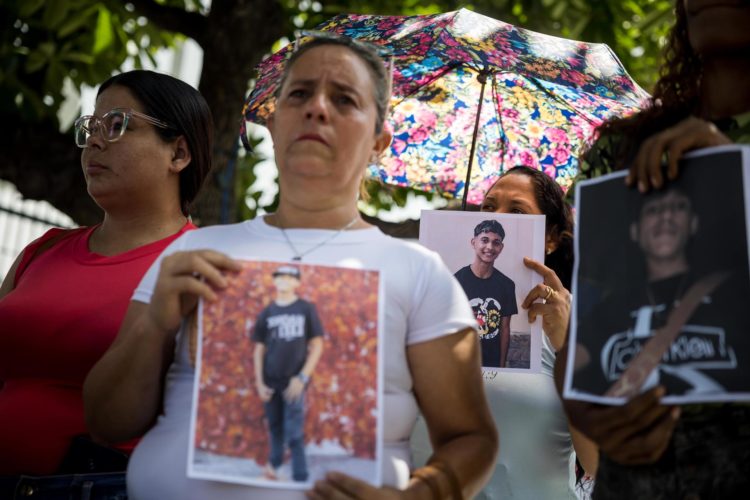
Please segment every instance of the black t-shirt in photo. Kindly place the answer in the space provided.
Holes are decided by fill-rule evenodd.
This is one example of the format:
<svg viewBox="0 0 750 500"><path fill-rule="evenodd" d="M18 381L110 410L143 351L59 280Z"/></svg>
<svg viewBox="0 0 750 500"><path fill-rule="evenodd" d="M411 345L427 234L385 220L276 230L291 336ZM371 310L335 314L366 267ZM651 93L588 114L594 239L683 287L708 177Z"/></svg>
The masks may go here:
<svg viewBox="0 0 750 500"><path fill-rule="evenodd" d="M489 278L479 278L472 271L469 265L457 271L454 275L464 289L479 325L479 331L482 353L482 366L489 367L500 367L500 336L501 318L511 316L518 313L515 291L515 285L513 281L495 268Z"/></svg>
<svg viewBox="0 0 750 500"><path fill-rule="evenodd" d="M682 327L679 335L664 354L652 380L665 386L668 395L687 395L714 394L730 391L748 392L746 367L750 361L750 317L743 312L749 292L746 279L734 274L711 293L703 297L695 310ZM664 326L671 311L699 277L688 273L650 283L639 290L614 294L597 306L592 314L579 323L576 342L587 349L589 363L573 373L573 385L575 389L601 396L621 376L626 367L658 329Z"/></svg>
<svg viewBox="0 0 750 500"><path fill-rule="evenodd" d="M315 305L302 299L297 299L294 303L282 306L272 302L258 316L252 337L253 341L263 343L266 349L263 367L263 373L264 383L269 387L276 390L282 390L286 388L291 377L297 375L303 367L307 357L308 341L315 337L322 336L324 332Z"/></svg>

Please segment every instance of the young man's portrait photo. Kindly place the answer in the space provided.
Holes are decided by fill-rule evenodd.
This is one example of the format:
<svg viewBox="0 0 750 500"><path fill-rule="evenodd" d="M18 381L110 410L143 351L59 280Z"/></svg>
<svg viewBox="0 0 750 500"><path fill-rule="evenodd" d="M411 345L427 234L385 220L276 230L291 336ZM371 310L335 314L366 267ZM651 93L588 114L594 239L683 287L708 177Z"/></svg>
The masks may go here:
<svg viewBox="0 0 750 500"><path fill-rule="evenodd" d="M579 261L574 288L576 296L573 321L575 349L571 351L573 367L566 391L577 398L605 402L616 402L622 387L637 383L642 391L661 384L668 391L665 400L673 403L730 400L750 396L746 373L750 346L747 334L750 322L745 314L738 314L750 293L750 274L748 270L746 211L743 193L743 153L694 154L685 162L679 178L662 188L643 195L624 187L622 174L579 186Z"/></svg>
<svg viewBox="0 0 750 500"><path fill-rule="evenodd" d="M381 280L377 271L283 262L243 261L241 272L227 276L229 287L218 291L218 300L199 304L199 337L196 361L196 387L191 418L193 442L188 459L188 476L281 489L307 489L329 471L340 471L378 485L380 480L379 442L382 414L382 360L380 355L381 301Z"/></svg>
<svg viewBox="0 0 750 500"><path fill-rule="evenodd" d="M515 291L515 283L495 267L495 262L504 248L505 232L501 223L493 219L482 221L474 227L473 236L470 241L474 254L473 262L458 270L454 275L464 289L477 319L482 353L482 366L504 368L507 364L507 357L510 339L510 321L512 316L518 313Z"/></svg>
<svg viewBox="0 0 750 500"><path fill-rule="evenodd" d="M525 311L519 311L519 305L532 287L542 279L523 265L523 256L543 260L544 236L544 216L459 212L423 211L420 226L420 243L438 252L463 288L477 320L483 368L502 370L506 369L538 371L541 358L541 326L529 324Z"/></svg>

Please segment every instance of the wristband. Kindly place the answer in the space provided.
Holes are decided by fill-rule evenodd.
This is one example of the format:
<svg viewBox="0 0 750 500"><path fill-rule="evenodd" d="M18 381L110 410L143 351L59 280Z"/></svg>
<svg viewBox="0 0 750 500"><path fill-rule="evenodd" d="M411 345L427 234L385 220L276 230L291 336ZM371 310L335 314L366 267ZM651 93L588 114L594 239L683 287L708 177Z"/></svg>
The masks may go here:
<svg viewBox="0 0 750 500"><path fill-rule="evenodd" d="M310 379L310 377L301 372L297 374L297 377L302 381L303 385L307 385L309 383Z"/></svg>

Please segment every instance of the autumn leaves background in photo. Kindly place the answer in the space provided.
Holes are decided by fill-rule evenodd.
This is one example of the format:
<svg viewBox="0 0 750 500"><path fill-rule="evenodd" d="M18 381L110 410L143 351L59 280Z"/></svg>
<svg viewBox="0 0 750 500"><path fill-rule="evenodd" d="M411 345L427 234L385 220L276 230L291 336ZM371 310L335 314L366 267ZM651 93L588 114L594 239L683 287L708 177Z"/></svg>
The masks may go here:
<svg viewBox="0 0 750 500"><path fill-rule="evenodd" d="M301 270L301 283L296 293L299 297L315 304L324 328L324 350L306 393L306 410L305 435L307 444L336 444L358 458L375 459L377 425L378 338L379 272L333 267L296 264ZM196 423L195 449L228 456L253 459L263 465L268 457L268 433L265 426L263 405L255 389L253 358L252 328L255 318L274 298L273 271L280 266L278 262L244 262L242 272L229 277L230 286L220 293L220 300L204 303L200 383Z"/></svg>

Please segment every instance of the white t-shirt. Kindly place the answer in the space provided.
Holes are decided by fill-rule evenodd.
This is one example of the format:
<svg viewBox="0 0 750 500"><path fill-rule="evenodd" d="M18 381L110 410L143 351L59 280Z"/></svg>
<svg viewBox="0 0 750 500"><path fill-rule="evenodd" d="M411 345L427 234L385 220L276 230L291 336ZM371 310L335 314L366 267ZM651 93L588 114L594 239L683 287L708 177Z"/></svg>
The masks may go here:
<svg viewBox="0 0 750 500"><path fill-rule="evenodd" d="M501 372L485 373L485 392L500 436L500 451L493 475L476 499L551 500L576 499L573 489L574 481L574 457L566 417L555 388L552 373L555 357L553 349L544 334L542 353L542 372L537 374ZM423 464L430 455L431 449L424 421L420 418L411 439L415 466Z"/></svg>
<svg viewBox="0 0 750 500"><path fill-rule="evenodd" d="M406 346L435 339L477 325L465 295L437 254L422 247L386 236L376 228L344 231L303 257L303 263L380 270L385 290L384 366L383 455L382 471L384 484L402 488L408 483L410 464L409 440L418 411L406 355ZM138 444L130 460L127 476L129 498L134 499L226 499L267 498L280 499L305 498L302 491L262 489L226 483L186 478L190 414L193 390L194 370L189 358L188 343L182 330L178 333L175 358L167 374L165 386L164 413ZM213 226L189 232L169 246L148 271L134 293L133 301L150 302L161 260L164 256L177 251L197 249L214 249L238 259L289 261L294 255L280 230L259 219L232 225ZM287 233L297 250L304 252L332 236L332 230L288 229Z"/></svg>

